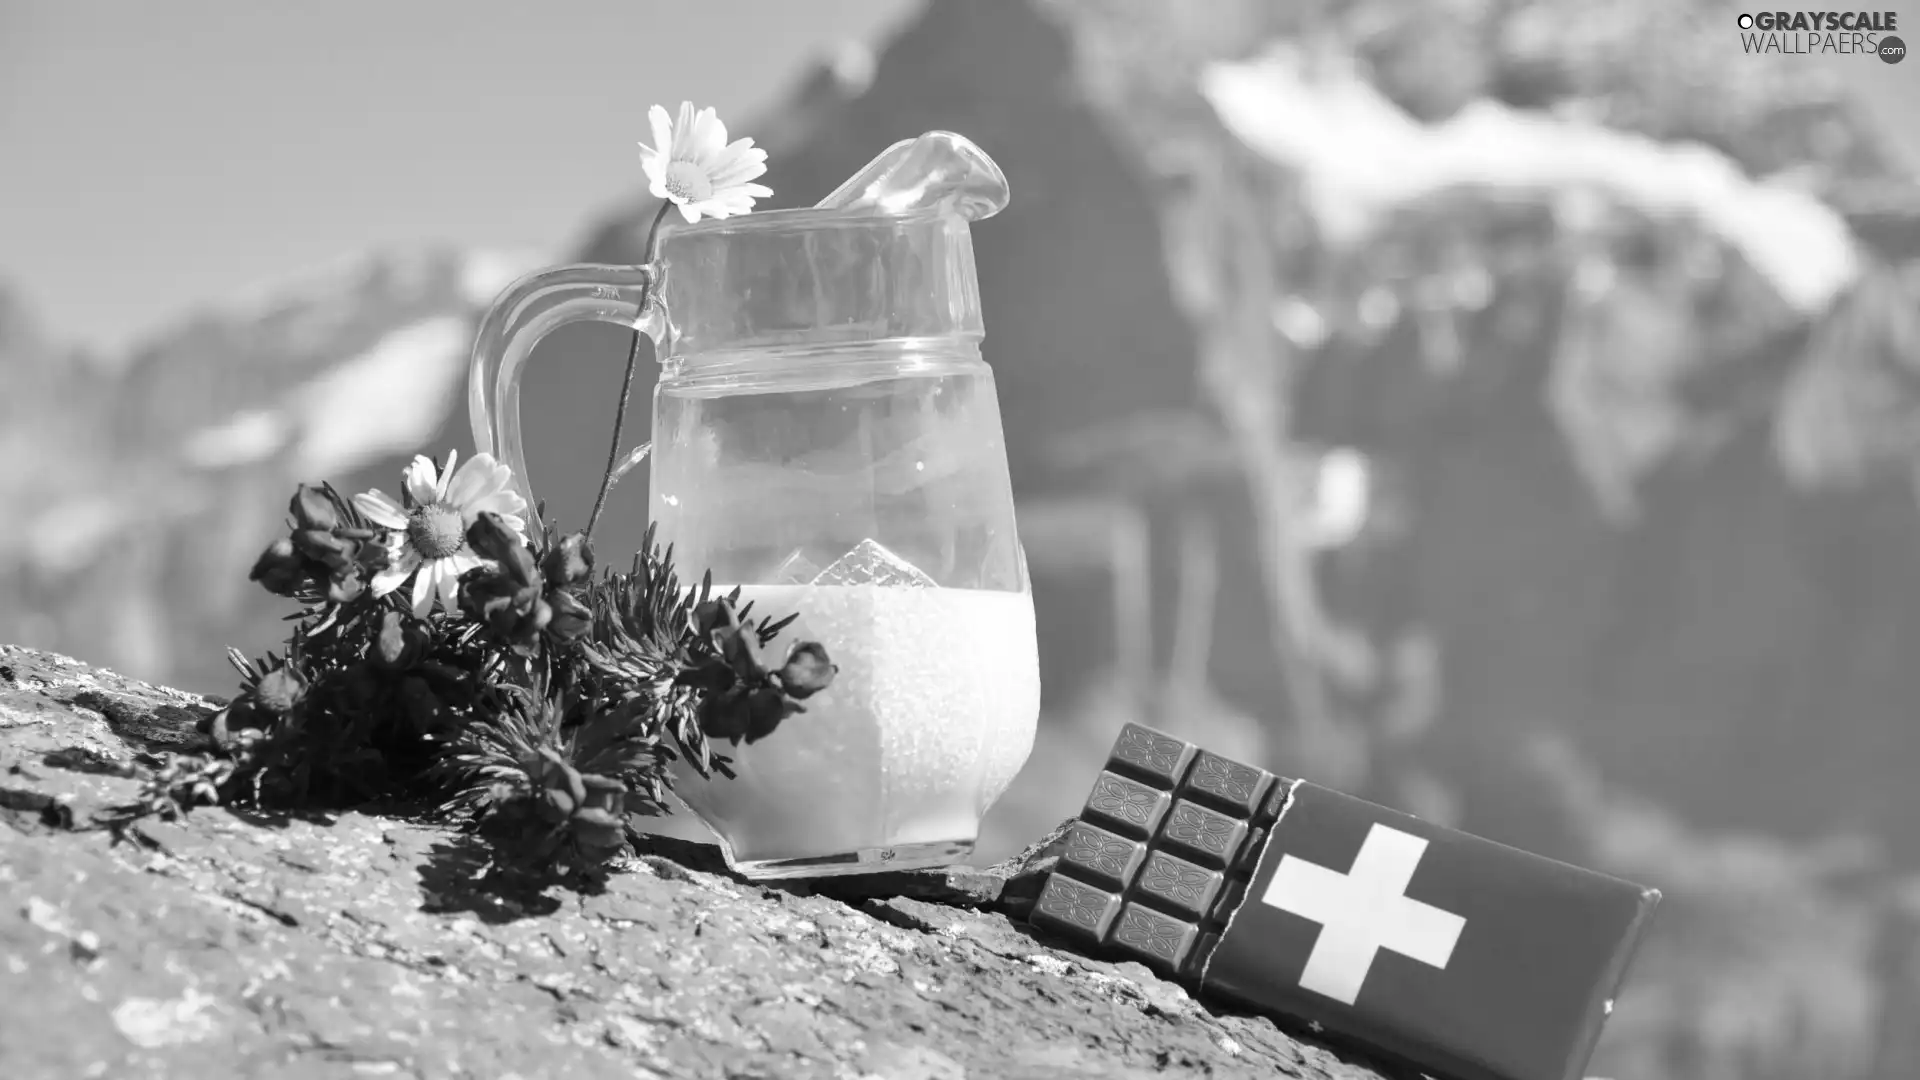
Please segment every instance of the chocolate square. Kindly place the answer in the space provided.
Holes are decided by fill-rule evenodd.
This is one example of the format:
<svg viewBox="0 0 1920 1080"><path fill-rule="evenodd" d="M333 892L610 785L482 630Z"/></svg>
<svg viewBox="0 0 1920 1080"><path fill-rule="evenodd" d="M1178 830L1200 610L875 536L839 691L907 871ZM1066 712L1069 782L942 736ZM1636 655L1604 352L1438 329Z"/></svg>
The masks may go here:
<svg viewBox="0 0 1920 1080"><path fill-rule="evenodd" d="M1106 892L1057 871L1049 878L1029 918L1034 924L1067 934L1085 937L1097 942L1104 941L1122 905L1122 899L1119 895Z"/></svg>
<svg viewBox="0 0 1920 1080"><path fill-rule="evenodd" d="M1180 782L1197 752L1190 744L1137 724L1128 723L1122 729L1109 756L1108 768L1131 775L1163 789L1171 789Z"/></svg>
<svg viewBox="0 0 1920 1080"><path fill-rule="evenodd" d="M1113 932L1113 945L1119 950L1163 973L1175 973L1181 970L1197 939L1199 929L1193 924L1173 917L1136 902L1129 902L1123 910Z"/></svg>
<svg viewBox="0 0 1920 1080"><path fill-rule="evenodd" d="M1147 844L1120 836L1082 821L1076 821L1069 833L1059 859L1082 873L1076 875L1086 881L1111 889L1123 889L1139 870L1147 855Z"/></svg>
<svg viewBox="0 0 1920 1080"><path fill-rule="evenodd" d="M1204 868L1163 851L1154 851L1134 881L1136 897L1178 917L1198 921L1206 918L1226 881L1221 872Z"/></svg>
<svg viewBox="0 0 1920 1080"><path fill-rule="evenodd" d="M1174 802L1160 831L1160 843L1193 861L1216 868L1225 868L1241 850L1248 833L1248 823L1189 801Z"/></svg>
<svg viewBox="0 0 1920 1080"><path fill-rule="evenodd" d="M1171 793L1109 771L1102 773L1095 783L1082 815L1082 819L1098 824L1116 833L1143 840L1151 836L1160 826L1172 804Z"/></svg>
<svg viewBox="0 0 1920 1080"><path fill-rule="evenodd" d="M1200 751L1196 756L1184 782L1184 793L1189 797L1240 819L1251 819L1261 805L1275 781L1272 774L1219 756L1206 751Z"/></svg>

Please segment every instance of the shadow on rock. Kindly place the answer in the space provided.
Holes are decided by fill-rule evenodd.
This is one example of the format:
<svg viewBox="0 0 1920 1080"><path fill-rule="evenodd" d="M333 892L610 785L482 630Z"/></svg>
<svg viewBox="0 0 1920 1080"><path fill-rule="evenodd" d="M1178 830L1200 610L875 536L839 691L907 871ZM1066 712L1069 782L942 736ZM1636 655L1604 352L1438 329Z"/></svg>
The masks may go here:
<svg viewBox="0 0 1920 1080"><path fill-rule="evenodd" d="M635 855L650 862L656 859L665 859L686 870L712 874L745 883L746 879L735 873L727 865L721 849L716 845L643 832L630 826L626 835Z"/></svg>
<svg viewBox="0 0 1920 1080"><path fill-rule="evenodd" d="M566 882L502 872L493 864L487 844L475 837L457 836L430 846L418 873L424 895L421 910L430 913L470 913L488 924L502 924L552 914L562 906L562 899L547 892L558 884L584 893L593 891L594 882Z"/></svg>
<svg viewBox="0 0 1920 1080"><path fill-rule="evenodd" d="M75 745L44 752L41 756L41 763L48 767L76 773L134 778L140 774L134 761L115 758L94 749Z"/></svg>
<svg viewBox="0 0 1920 1080"><path fill-rule="evenodd" d="M996 911L1021 920L1031 909L1065 846L1073 822L1069 819L1016 855L984 869L961 864L944 867L767 883L801 895L821 895L855 905L899 899L910 899L953 907Z"/></svg>
<svg viewBox="0 0 1920 1080"><path fill-rule="evenodd" d="M188 706L172 703L155 704L99 690L85 690L57 699L62 703L89 709L101 714L112 731L130 745L152 752L195 752L210 748L212 742L199 730L201 722L214 711L203 706Z"/></svg>
<svg viewBox="0 0 1920 1080"><path fill-rule="evenodd" d="M260 808L244 806L227 806L225 811L233 817L252 826L268 829L283 829L297 822L325 828L334 825L339 819L339 813L316 809L298 808Z"/></svg>

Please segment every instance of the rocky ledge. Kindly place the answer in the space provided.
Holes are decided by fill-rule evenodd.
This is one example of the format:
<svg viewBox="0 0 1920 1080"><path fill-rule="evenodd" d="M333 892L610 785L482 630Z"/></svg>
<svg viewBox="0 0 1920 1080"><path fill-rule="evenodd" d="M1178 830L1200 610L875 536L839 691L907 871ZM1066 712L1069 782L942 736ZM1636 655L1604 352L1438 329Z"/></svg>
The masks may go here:
<svg viewBox="0 0 1920 1080"><path fill-rule="evenodd" d="M173 1077L833 1077L945 1080L963 1077L1378 1077L1370 1067L1279 1030L1271 1021L1210 1010L1137 964L1113 964L1055 949L1017 918L1044 850L996 868L842 881L831 888L767 888L728 876L713 847L653 840L598 890L505 888L479 877L480 852L459 832L403 814L361 811L282 818L206 808L172 823L151 817L117 829L94 824L109 807L132 801L143 759L193 744L193 724L210 703L47 653L0 645L0 1074L12 1079Z"/></svg>

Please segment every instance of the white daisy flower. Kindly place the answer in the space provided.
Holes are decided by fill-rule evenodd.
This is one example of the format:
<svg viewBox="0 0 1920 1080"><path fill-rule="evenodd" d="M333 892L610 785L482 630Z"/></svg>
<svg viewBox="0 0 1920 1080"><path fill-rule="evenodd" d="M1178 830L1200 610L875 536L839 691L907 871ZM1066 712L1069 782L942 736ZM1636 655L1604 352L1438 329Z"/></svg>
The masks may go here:
<svg viewBox="0 0 1920 1080"><path fill-rule="evenodd" d="M487 562L469 548L465 533L483 511L497 512L516 539L524 539L526 501L510 487L511 471L488 454L478 454L455 471L456 453L450 453L445 468L438 470L431 459L418 455L405 471L405 503L376 489L354 496L354 506L371 521L397 533L391 565L376 575L370 585L375 596L386 596L413 576L412 603L414 614L425 618L437 599L448 612L458 611L458 580L462 574Z"/></svg>
<svg viewBox="0 0 1920 1080"><path fill-rule="evenodd" d="M696 112L691 102L682 102L677 121L671 121L665 108L655 104L648 113L655 145L640 144L642 164L654 196L674 203L687 223L697 222L704 216L719 219L751 211L755 199L769 197L774 193L765 186L748 182L765 173L766 151L754 147L750 137L727 143L727 130L711 107Z"/></svg>

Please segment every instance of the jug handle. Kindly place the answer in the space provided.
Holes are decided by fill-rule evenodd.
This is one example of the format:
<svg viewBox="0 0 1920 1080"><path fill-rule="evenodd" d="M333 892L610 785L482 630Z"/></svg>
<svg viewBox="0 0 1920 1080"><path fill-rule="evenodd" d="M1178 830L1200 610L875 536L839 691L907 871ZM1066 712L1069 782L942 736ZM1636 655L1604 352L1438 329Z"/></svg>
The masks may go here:
<svg viewBox="0 0 1920 1080"><path fill-rule="evenodd" d="M468 395L469 418L476 448L509 467L513 487L526 501L531 532L542 527L527 473L519 414L522 367L539 340L565 324L587 321L612 322L647 333L659 350L669 325L662 304L649 286L658 273L656 267L580 264L549 269L520 278L497 297L482 318L470 359Z"/></svg>

